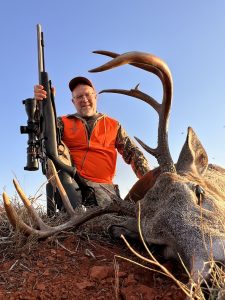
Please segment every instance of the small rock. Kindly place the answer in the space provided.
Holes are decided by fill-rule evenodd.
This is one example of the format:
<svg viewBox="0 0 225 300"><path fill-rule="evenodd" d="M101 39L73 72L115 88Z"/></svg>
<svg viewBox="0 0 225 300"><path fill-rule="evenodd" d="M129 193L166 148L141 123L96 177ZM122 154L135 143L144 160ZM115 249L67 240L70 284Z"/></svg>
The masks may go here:
<svg viewBox="0 0 225 300"><path fill-rule="evenodd" d="M143 299L154 300L157 295L156 290L147 286L143 285L140 285L136 286L130 286L121 289L121 294L124 300L136 300Z"/></svg>
<svg viewBox="0 0 225 300"><path fill-rule="evenodd" d="M110 276L112 276L114 271L112 267L106 266L95 266L90 269L90 278L94 280L101 280L105 279Z"/></svg>
<svg viewBox="0 0 225 300"><path fill-rule="evenodd" d="M45 284L43 283L39 283L36 285L36 289L39 290L45 290Z"/></svg>
<svg viewBox="0 0 225 300"><path fill-rule="evenodd" d="M89 281L84 281L76 283L76 286L79 287L77 288L81 290L95 286L93 285L95 284Z"/></svg>

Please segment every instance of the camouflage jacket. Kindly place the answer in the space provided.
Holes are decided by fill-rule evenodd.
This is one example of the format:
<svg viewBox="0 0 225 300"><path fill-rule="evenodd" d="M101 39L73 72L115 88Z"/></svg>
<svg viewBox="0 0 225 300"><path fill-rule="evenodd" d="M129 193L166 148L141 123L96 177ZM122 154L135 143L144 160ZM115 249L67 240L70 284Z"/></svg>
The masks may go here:
<svg viewBox="0 0 225 300"><path fill-rule="evenodd" d="M122 156L124 160L127 164L130 164L134 172L138 178L140 178L150 170L148 163L146 159L141 151L134 142L128 135L125 130L121 125L122 124L118 123L118 129L116 141L115 146L117 150ZM76 117L82 120L86 126L89 138L96 122L105 115L98 113L97 115L88 119L85 119L81 117L77 114L69 115L67 116L72 118ZM62 140L63 138L64 124L60 116L58 119L58 126L61 134Z"/></svg>

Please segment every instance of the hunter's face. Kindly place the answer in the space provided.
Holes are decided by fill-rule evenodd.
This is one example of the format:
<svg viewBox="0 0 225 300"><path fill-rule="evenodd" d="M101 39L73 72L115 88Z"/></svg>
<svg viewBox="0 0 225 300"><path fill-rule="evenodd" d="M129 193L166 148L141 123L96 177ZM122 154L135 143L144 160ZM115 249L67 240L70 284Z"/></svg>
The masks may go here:
<svg viewBox="0 0 225 300"><path fill-rule="evenodd" d="M91 87L87 85L79 84L79 85L75 87L72 93L72 101L75 106L77 111L80 116L84 117L88 117L92 116L96 114L97 98L96 91Z"/></svg>

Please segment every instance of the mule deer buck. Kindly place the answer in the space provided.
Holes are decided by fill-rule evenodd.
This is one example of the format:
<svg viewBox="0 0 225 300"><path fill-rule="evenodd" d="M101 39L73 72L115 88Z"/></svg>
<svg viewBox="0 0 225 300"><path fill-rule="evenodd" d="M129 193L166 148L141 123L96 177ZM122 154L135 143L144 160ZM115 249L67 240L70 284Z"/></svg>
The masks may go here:
<svg viewBox="0 0 225 300"><path fill-rule="evenodd" d="M206 279L210 267L205 263L212 259L225 263L224 245L225 239L225 169L215 165L208 164L207 154L193 129L189 127L186 140L176 164L172 160L168 144L168 126L173 90L172 78L169 68L161 59L149 54L138 52L131 52L120 55L115 53L104 51L94 51L97 53L112 57L111 61L91 72L98 72L103 71L126 64L129 64L157 75L162 82L163 90L163 98L161 104L148 95L135 88L131 90L122 90L114 89L101 91L106 92L124 94L137 98L149 104L159 115L158 136L158 144L155 149L151 148L138 139L143 148L158 160L160 173L154 180L147 174L135 184L126 198L136 199L134 195L139 194L141 210L141 225L144 238L148 244L157 244L163 247L165 257L180 257L188 269L195 277L201 270ZM128 222L120 226L111 226L111 231L117 236L122 232L137 234L136 217L137 211L135 203L115 198L107 208L94 208L79 217L75 216L74 212L55 172L54 183L60 188L66 210L70 216L70 220L64 224L52 228L44 224L16 182L16 188L26 207L37 224L38 229L27 226L15 212L6 193L3 194L5 206L10 222L26 234L34 234L41 238L45 238L61 231L76 227L90 219L102 214L113 213L122 213L128 215ZM54 166L49 162L49 170L54 171Z"/></svg>

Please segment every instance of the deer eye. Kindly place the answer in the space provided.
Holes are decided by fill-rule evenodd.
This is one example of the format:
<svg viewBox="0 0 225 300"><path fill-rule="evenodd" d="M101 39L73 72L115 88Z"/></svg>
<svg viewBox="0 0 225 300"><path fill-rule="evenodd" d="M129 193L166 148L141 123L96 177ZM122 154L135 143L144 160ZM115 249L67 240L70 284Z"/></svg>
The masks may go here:
<svg viewBox="0 0 225 300"><path fill-rule="evenodd" d="M198 199L197 203L199 206L202 201L202 196L205 192L203 188L199 185L196 185L195 188L195 193Z"/></svg>

